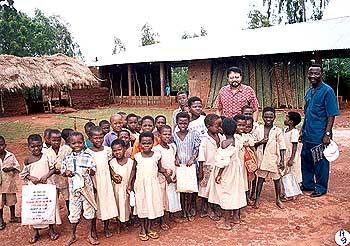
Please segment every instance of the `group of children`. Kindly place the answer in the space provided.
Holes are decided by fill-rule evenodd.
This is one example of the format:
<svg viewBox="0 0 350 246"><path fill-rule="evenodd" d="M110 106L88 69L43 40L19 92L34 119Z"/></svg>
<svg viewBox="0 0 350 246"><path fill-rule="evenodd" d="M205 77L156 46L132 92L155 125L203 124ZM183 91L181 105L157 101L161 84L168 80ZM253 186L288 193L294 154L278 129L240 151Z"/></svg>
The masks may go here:
<svg viewBox="0 0 350 246"><path fill-rule="evenodd" d="M296 112L287 112L285 124L288 127L284 130L274 125L276 114L272 107L265 107L262 112L263 124L259 125L252 119L253 109L248 105L242 108L242 113L232 118L224 118L214 114L205 114L202 108L202 100L197 97L187 98L186 92L179 92L177 96L179 108L174 111L171 126L166 124L166 117L161 115L154 118L150 116L140 117L134 114L117 113L108 120L102 120L97 127L93 122L88 122L84 128L87 139L82 133L68 129L49 129L44 132L44 141L39 134L33 134L28 137L28 145L31 155L26 158L22 170L13 154L6 150L5 139L0 136L0 161L1 167L0 192L2 196L0 203L0 229L4 229L3 210L4 205L10 206L11 215L10 222L20 222L15 215L16 191L15 174L20 172L20 177L29 185L50 183L56 185L58 200L62 199L66 202L68 218L71 225L71 236L66 244L70 245L77 241L76 230L82 214L85 219L89 221L88 241L94 245L99 244L96 228L96 219L103 221L105 238L111 237L110 222L116 218L122 228L126 227L130 224L140 224L139 240L159 239L159 234L151 228L157 222L162 230L169 230L168 221L180 222L193 221L198 212L200 217L208 217L217 223L218 229L232 230L232 224L239 224L243 208L248 205L259 207L262 188L266 179L272 178L274 182L277 207L283 208L282 200L289 198L283 197L280 179L284 172L291 170L300 182L300 164L298 160L298 131L295 127L301 122L301 115ZM38 241L40 237L39 229L49 227L50 240L56 240L58 236L53 225L35 225L31 243ZM62 223L57 205L56 214L56 224ZM200 201L199 208L196 201Z"/></svg>

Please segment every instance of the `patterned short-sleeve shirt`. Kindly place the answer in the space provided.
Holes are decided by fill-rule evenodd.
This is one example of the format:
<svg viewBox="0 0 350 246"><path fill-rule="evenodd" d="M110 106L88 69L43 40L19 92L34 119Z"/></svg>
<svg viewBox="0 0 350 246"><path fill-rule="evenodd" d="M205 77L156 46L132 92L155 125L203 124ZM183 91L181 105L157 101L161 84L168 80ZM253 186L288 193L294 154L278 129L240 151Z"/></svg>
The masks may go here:
<svg viewBox="0 0 350 246"><path fill-rule="evenodd" d="M241 84L238 91L234 93L230 87L230 85L227 85L221 88L218 94L215 105L217 109L222 110L222 116L228 117L232 117L236 115L241 113L242 106L248 105L252 107L254 111L257 111L259 106L254 90L249 86Z"/></svg>

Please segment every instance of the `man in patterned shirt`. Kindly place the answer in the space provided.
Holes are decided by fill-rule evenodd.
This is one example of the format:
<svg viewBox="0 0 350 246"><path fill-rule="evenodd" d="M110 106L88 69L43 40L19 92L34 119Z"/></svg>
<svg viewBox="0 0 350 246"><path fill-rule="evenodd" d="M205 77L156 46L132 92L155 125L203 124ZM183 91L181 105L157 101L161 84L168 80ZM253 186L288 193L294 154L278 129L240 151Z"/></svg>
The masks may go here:
<svg viewBox="0 0 350 246"><path fill-rule="evenodd" d="M248 105L252 107L254 111L253 117L255 122L257 121L258 113L258 109L259 105L254 91L251 87L243 84L241 84L242 80L242 70L237 67L230 67L227 71L227 77L228 85L221 88L216 99L215 106L216 104L217 112L220 116L229 117L233 117L238 114L240 114L243 106Z"/></svg>

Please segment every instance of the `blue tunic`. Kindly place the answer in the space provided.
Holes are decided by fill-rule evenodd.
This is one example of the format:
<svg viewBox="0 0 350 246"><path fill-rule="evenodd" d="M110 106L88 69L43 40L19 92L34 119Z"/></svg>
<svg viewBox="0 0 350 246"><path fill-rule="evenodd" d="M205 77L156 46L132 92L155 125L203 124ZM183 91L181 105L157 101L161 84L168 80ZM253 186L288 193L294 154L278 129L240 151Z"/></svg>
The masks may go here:
<svg viewBox="0 0 350 246"><path fill-rule="evenodd" d="M327 123L327 118L333 116L339 115L338 105L335 94L332 88L328 85L323 82L316 88L309 88L305 96L305 100L304 115L305 113L304 126L302 132L303 142L318 144L322 143L322 139L325 134Z"/></svg>

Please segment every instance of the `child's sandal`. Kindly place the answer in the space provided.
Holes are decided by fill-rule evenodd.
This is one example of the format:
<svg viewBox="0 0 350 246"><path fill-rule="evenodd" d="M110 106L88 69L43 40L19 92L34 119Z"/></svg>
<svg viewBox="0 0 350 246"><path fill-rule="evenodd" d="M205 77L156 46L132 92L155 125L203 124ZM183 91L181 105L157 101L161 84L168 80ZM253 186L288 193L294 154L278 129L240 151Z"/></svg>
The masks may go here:
<svg viewBox="0 0 350 246"><path fill-rule="evenodd" d="M157 232L151 231L147 234L150 238L154 239L158 239L159 238L159 234Z"/></svg>
<svg viewBox="0 0 350 246"><path fill-rule="evenodd" d="M21 223L21 218L19 217L13 217L15 218L11 218L9 221L9 223Z"/></svg>
<svg viewBox="0 0 350 246"><path fill-rule="evenodd" d="M170 229L170 227L166 224L161 224L160 227L163 231L166 231Z"/></svg>
<svg viewBox="0 0 350 246"><path fill-rule="evenodd" d="M141 234L141 232L138 236L141 241L148 241L149 240L149 236L146 234Z"/></svg>
<svg viewBox="0 0 350 246"><path fill-rule="evenodd" d="M4 222L0 224L0 231L5 229L6 227L6 223Z"/></svg>
<svg viewBox="0 0 350 246"><path fill-rule="evenodd" d="M33 236L29 241L30 244L34 244L35 243L40 239L40 235L37 234Z"/></svg>

